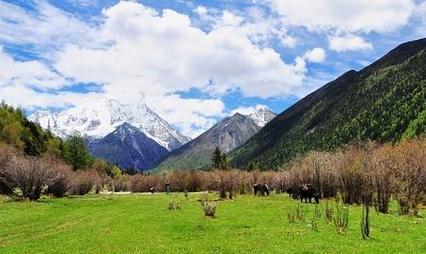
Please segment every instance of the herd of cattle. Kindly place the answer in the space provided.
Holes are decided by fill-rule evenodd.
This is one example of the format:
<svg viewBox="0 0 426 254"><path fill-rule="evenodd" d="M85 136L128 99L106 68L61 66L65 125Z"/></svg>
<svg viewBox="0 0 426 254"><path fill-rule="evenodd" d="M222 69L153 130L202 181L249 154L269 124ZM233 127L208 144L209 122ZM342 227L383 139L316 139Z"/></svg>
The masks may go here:
<svg viewBox="0 0 426 254"><path fill-rule="evenodd" d="M319 203L320 196L319 194L313 185L308 183L304 183L306 184L302 184L297 188L289 188L285 191L289 194L290 197L296 198L294 199L300 198L301 202L305 201L307 204L307 202L311 203L313 198L316 203ZM270 195L270 191L269 187L266 183L264 184L254 184L253 187L253 192L255 196L259 193L264 196L266 195L268 196ZM166 184L166 188L168 194L170 191L170 183L168 182ZM155 188L151 186L150 190L151 194L155 192Z"/></svg>
<svg viewBox="0 0 426 254"><path fill-rule="evenodd" d="M307 202L311 203L313 198L316 203L319 203L320 196L319 194L313 185L308 183L306 183L301 185L297 188L289 188L285 191L289 194L290 197L296 198L294 199L300 198L301 202L305 201L307 204ZM253 184L253 189L254 195L258 195L256 194L259 193L262 195L268 195L268 197L270 193L269 186L266 184L255 184L254 186Z"/></svg>

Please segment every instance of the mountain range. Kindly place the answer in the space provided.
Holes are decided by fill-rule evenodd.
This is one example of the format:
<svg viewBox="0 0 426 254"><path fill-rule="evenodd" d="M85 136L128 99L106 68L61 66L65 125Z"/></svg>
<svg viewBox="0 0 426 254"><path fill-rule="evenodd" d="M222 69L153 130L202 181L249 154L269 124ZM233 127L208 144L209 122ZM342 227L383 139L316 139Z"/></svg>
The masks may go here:
<svg viewBox="0 0 426 254"><path fill-rule="evenodd" d="M205 169L210 167L212 155L217 146L223 153L227 153L240 146L256 133L267 123L277 115L265 107L258 107L256 111L249 115L245 115L238 113L224 119L196 138L179 148L171 152L161 164L155 168L156 171L160 171L176 169Z"/></svg>
<svg viewBox="0 0 426 254"><path fill-rule="evenodd" d="M30 120L36 122L53 133L63 138L77 132L85 137L89 150L93 156L104 159L125 169L147 170L157 166L163 159L167 158L166 162L160 167L178 166L174 163L169 165L169 162L174 160L176 154L194 145L199 144L189 153L198 163L191 163L185 160L177 164L183 168L197 167L195 168L206 167L209 163L209 158L214 148L218 146L225 152L229 152L244 142L275 116L267 107L257 106L255 111L249 115L236 114L223 120L210 130L198 137L190 144L181 150L179 148L191 139L181 134L145 104L141 102L134 106L121 103L114 99L105 99L88 107L80 107L72 108L59 112L52 112L43 110L35 112L29 116Z"/></svg>
<svg viewBox="0 0 426 254"><path fill-rule="evenodd" d="M183 135L153 111L143 102L137 103L135 106L121 103L114 99L105 99L86 107L75 107L59 112L42 111L37 111L30 115L29 119L40 124L44 128L49 129L55 134L63 138L67 137L75 132L78 132L90 140L98 140L103 138L114 131L120 125L127 123L137 128L145 134L146 136L155 141L169 151L174 150L191 139Z"/></svg>
<svg viewBox="0 0 426 254"><path fill-rule="evenodd" d="M313 150L333 150L349 143L370 140L375 140L381 142L397 142L403 138L416 136L426 131L426 39L421 39L400 45L379 60L359 71L351 70L310 94L277 116L244 144L233 151L228 156L236 168L247 168L250 163L261 169L276 169L283 166L298 155Z"/></svg>

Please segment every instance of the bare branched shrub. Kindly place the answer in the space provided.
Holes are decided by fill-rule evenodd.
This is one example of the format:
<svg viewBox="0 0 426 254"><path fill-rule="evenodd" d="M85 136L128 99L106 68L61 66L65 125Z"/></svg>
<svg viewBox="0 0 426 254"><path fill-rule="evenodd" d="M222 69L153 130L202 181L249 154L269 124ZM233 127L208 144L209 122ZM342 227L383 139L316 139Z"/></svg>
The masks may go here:
<svg viewBox="0 0 426 254"><path fill-rule="evenodd" d="M31 200L35 200L39 199L45 187L49 186L55 175L54 165L50 160L27 156L20 156L16 155L9 158L9 160L3 173L4 180L7 184L9 188L19 188L22 194L22 196Z"/></svg>
<svg viewBox="0 0 426 254"><path fill-rule="evenodd" d="M47 189L47 194L50 194L56 197L64 197L71 187L71 177L72 171L71 167L58 161L56 161L55 166L54 176L52 180Z"/></svg>
<svg viewBox="0 0 426 254"><path fill-rule="evenodd" d="M421 203L425 202L426 174L426 142L413 140L403 141L396 149L395 155L398 163L398 170L395 171L395 183L397 190L397 195L399 203L399 210L401 214L406 214L411 210L414 215L417 215Z"/></svg>
<svg viewBox="0 0 426 254"><path fill-rule="evenodd" d="M96 183L98 179L98 177L96 173L92 171L86 170L82 170L74 172L72 179L72 185L70 191L71 195L84 195L88 193L92 190Z"/></svg>

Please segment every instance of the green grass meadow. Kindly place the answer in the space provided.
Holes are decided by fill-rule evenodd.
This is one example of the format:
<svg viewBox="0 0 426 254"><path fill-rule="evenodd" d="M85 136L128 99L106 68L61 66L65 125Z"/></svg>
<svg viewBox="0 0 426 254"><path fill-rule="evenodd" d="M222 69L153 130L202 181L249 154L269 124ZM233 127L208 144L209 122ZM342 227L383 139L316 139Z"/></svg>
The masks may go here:
<svg viewBox="0 0 426 254"><path fill-rule="evenodd" d="M231 201L217 201L217 209L216 218L205 217L199 199L200 194L192 193L186 198L181 194L167 194L91 195L58 199L44 198L36 202L0 201L0 253L164 253L426 253L426 224L424 219L425 209L421 210L420 216L397 216L397 207L393 204L389 214L377 214L372 208L371 217L371 240L362 240L360 232L361 207L349 206L349 228L345 235L337 233L334 223L326 223L324 216L324 200L320 205L322 217L317 219L318 229L313 230L311 225L315 204L302 204L306 220L290 223L287 217L287 212L293 212L300 202L291 199L285 195L272 195L268 197L256 197L248 195L242 195ZM168 204L172 199L181 202L182 210L168 210ZM217 195L210 194L213 199ZM329 201L333 206L335 201Z"/></svg>

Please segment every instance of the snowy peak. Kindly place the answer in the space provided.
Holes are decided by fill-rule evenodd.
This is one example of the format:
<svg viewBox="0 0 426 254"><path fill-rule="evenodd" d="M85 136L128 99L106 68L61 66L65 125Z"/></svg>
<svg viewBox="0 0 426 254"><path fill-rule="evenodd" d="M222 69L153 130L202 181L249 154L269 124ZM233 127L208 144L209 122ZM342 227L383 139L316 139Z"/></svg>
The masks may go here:
<svg viewBox="0 0 426 254"><path fill-rule="evenodd" d="M248 115L258 126L262 127L264 126L270 121L274 118L275 118L276 114L270 110L267 106L257 105L256 107L256 111Z"/></svg>
<svg viewBox="0 0 426 254"><path fill-rule="evenodd" d="M48 111L37 111L28 118L31 120L37 122L44 128L49 128L54 133L62 137L66 137L74 132L78 132L86 136L90 139L100 139L112 132L119 126L125 123L132 125L162 146L170 151L179 147L191 139L181 134L163 119L148 107L145 103L141 102L135 105L124 104L114 99L104 99L92 105L84 107L83 106L71 108L57 113L52 113Z"/></svg>

